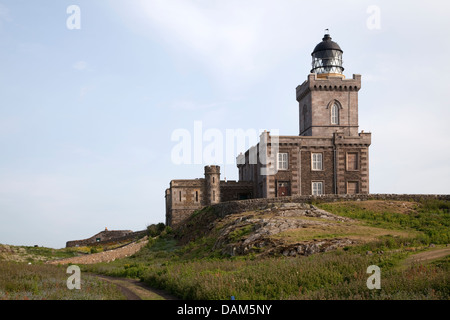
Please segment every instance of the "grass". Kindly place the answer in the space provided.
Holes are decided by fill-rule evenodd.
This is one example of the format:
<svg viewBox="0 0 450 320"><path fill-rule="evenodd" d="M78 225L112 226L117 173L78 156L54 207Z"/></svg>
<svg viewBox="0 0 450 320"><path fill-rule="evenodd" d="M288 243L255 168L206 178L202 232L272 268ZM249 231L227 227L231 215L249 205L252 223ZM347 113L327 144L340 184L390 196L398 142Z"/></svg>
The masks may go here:
<svg viewBox="0 0 450 320"><path fill-rule="evenodd" d="M85 267L90 271L124 277L139 278L150 286L165 290L183 299L203 299L226 300L233 296L237 299L348 299L449 299L449 262L447 258L426 266L414 266L406 270L401 270L397 268L401 261L411 253L404 251L388 251L381 254L366 255L361 248L354 248L321 254L294 258L272 258L256 259L251 257L182 259L183 255L170 239L158 239L155 244L160 248L171 247L172 252L161 252L153 246L145 248L138 254L130 258L110 264L101 264ZM382 268L382 290L372 291L367 289L366 282L369 275L366 273L367 267L374 264ZM390 238L377 242L371 243L371 249L389 249Z"/></svg>
<svg viewBox="0 0 450 320"><path fill-rule="evenodd" d="M239 240L243 237L249 234L253 231L254 228L253 225L249 224L236 229L229 233L229 239L234 242L238 241Z"/></svg>
<svg viewBox="0 0 450 320"><path fill-rule="evenodd" d="M81 290L69 290L67 287L67 280L71 274L66 274L66 268L43 264L33 265L21 263L5 261L0 261L0 300L118 300L125 299L116 286L100 280L95 277L82 273L81 276Z"/></svg>
<svg viewBox="0 0 450 320"><path fill-rule="evenodd" d="M251 255L240 257L225 257L213 251L214 238L205 236L196 238L191 242L180 244L170 237L161 237L132 257L112 263L86 266L86 270L124 277L138 278L151 286L165 290L181 298L188 299L229 299L234 296L238 299L364 299L431 299L450 300L449 268L450 262L448 257L429 263L400 268L402 262L417 250L424 250L429 243L445 243L449 225L448 208L447 203L429 202L414 204L408 203L407 210L397 204L380 207L368 202L346 202L319 205L325 210L361 221L353 226L343 223L334 225L335 230L310 229L308 234L303 234L307 239L348 235L357 237L372 233L372 239L358 246L350 246L336 251L313 255L290 258L281 257L261 258ZM382 271L382 290L369 290L365 284L369 276L366 272L369 265L378 265ZM233 237L237 240L250 232L250 226L237 229ZM300 236L289 231L282 236ZM196 218L198 219L202 212L198 212ZM200 229L196 228L195 233L199 233Z"/></svg>
<svg viewBox="0 0 450 320"><path fill-rule="evenodd" d="M340 223L330 222L327 226L319 225L312 225L305 228L293 229L274 235L273 238L282 239L288 242L295 242L306 241L316 239L322 239L345 238L366 242L373 241L382 236L389 235L403 237L409 237L416 233L413 231L402 231L377 227L366 226L361 223Z"/></svg>
<svg viewBox="0 0 450 320"><path fill-rule="evenodd" d="M317 206L332 213L343 216L364 221L370 226L385 228L395 230L411 230L420 232L422 234L418 237L425 244L435 243L436 244L445 244L450 243L450 205L448 201L432 200L426 200L414 205L414 210L405 213L400 210L388 210L370 205L378 202L374 201L364 201L328 203L317 204Z"/></svg>
<svg viewBox="0 0 450 320"><path fill-rule="evenodd" d="M285 232L284 237L292 236L292 240L344 236L365 237L366 242L356 246L350 246L334 251L309 256L260 258L254 254L234 257L222 256L214 247L216 236L220 230L204 231L214 218L210 209L200 210L180 233L164 232L133 256L108 263L82 266L83 283L81 288L92 288L87 292L72 292L65 288L66 275L65 269L47 265L29 266L24 264L14 265L8 262L0 262L0 298L89 299L96 297L107 298L109 293L114 297L113 288L100 287L99 283L87 276L86 272L90 272L121 277L137 278L149 285L185 299L206 299L229 300L232 295L240 300L249 299L354 299L358 300L381 299L450 300L450 260L449 256L424 264L412 264L404 268L404 261L415 252L427 249L431 242L438 247L448 243L450 220L448 202L430 201L419 203L393 203L363 201L355 202L324 203L318 206L335 214L349 217L358 221L354 224L341 223L331 224L330 229L310 229L304 234ZM369 276L366 272L370 264L381 267L381 290L369 290L365 284ZM251 225L236 230L232 237L237 240L251 233ZM61 287L62 291L53 291L55 286ZM181 234L183 241L178 238Z"/></svg>
<svg viewBox="0 0 450 320"><path fill-rule="evenodd" d="M69 258L81 255L96 253L101 252L106 250L110 250L123 245L123 243L113 244L107 246L94 246L76 247L57 249L43 247L21 246L0 245L0 261L30 262L35 264L38 263L44 263L47 261L57 259Z"/></svg>

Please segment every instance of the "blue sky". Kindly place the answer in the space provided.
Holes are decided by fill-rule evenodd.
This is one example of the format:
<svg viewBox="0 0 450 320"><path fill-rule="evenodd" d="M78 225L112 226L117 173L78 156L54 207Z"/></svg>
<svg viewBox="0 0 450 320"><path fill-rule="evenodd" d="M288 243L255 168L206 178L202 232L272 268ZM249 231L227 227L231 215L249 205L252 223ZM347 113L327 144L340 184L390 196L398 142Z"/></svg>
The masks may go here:
<svg viewBox="0 0 450 320"><path fill-rule="evenodd" d="M172 133L179 128L193 132L194 122L201 121L204 129L217 129L224 133L228 129L278 129L281 135L298 135L298 109L294 89L305 80L311 68L311 52L329 27L332 38L343 48L346 77L361 73L363 81L359 97L359 128L373 133L370 154L370 192L375 193L450 193L449 82L450 67L446 62L450 53L449 3L442 1L304 1L143 0L54 1L0 0L0 243L19 245L42 245L57 248L64 247L66 241L88 237L105 228L141 230L149 224L165 221L164 192L171 179L202 177L204 163L196 165L177 165L172 162L171 151L176 143L171 140ZM66 11L71 4L80 7L81 29L69 30L65 24L70 15ZM373 13L367 9L374 4L379 10L380 24L370 29L367 24ZM232 181L238 177L235 165L222 165L222 176Z"/></svg>

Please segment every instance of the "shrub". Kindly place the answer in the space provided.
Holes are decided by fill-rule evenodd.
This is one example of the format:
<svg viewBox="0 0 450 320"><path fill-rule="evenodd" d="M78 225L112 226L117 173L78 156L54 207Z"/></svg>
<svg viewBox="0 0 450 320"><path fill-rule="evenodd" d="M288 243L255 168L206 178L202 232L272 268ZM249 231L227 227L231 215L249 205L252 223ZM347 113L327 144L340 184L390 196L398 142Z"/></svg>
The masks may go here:
<svg viewBox="0 0 450 320"><path fill-rule="evenodd" d="M159 224L154 224L147 226L147 233L149 237L155 237L159 235L164 231L166 227L164 223L157 223Z"/></svg>
<svg viewBox="0 0 450 320"><path fill-rule="evenodd" d="M91 247L89 251L90 251L91 254L98 253L99 251L100 250L96 247Z"/></svg>

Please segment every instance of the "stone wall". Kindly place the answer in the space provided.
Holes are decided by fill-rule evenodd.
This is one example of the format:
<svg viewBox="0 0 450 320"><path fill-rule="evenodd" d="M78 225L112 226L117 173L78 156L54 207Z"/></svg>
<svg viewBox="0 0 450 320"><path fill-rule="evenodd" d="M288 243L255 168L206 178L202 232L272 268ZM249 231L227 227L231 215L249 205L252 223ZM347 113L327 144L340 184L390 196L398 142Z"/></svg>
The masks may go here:
<svg viewBox="0 0 450 320"><path fill-rule="evenodd" d="M66 247L77 247L97 245L105 245L112 242L118 242L130 240L135 240L145 236L148 232L146 230L138 231L134 232L130 230L115 230L109 231L105 230L87 239L71 241L66 242ZM101 241L97 241L98 238Z"/></svg>
<svg viewBox="0 0 450 320"><path fill-rule="evenodd" d="M370 200L413 201L419 201L427 199L445 200L450 202L450 195L437 195L403 194L357 194L355 195L333 195L311 196L296 196L277 198L264 198L225 202L212 206L217 216L222 217L231 214L266 208L269 204L276 203L301 203L322 202L345 201L363 201Z"/></svg>
<svg viewBox="0 0 450 320"><path fill-rule="evenodd" d="M220 184L221 202L233 201L238 200L249 199L253 198L253 183L251 182L239 181L241 182L231 181L221 181Z"/></svg>
<svg viewBox="0 0 450 320"><path fill-rule="evenodd" d="M169 188L165 190L166 218L166 225L174 227L182 223L193 213L197 210L209 205L227 201L246 199L254 197L254 182L220 181L220 166L205 166L205 178L197 179L172 180Z"/></svg>
<svg viewBox="0 0 450 320"><path fill-rule="evenodd" d="M195 179L173 180L170 183L170 188L166 190L166 225L171 226L180 223L189 216L196 210L200 209L208 204L205 189L205 179Z"/></svg>

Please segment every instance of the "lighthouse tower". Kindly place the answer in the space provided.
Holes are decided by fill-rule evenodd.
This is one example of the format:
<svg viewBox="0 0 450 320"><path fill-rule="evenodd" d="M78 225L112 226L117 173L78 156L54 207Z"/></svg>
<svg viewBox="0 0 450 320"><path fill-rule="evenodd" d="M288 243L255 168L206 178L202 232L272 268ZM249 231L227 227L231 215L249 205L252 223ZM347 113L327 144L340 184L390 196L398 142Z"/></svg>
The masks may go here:
<svg viewBox="0 0 450 320"><path fill-rule="evenodd" d="M338 132L348 136L358 136L358 92L361 87L361 75L353 75L353 79L347 79L344 75L343 58L343 51L339 45L333 41L329 33L326 33L320 43L316 45L312 54L312 68L307 80L302 86L297 87L297 100L299 103L299 118L300 136L320 136L329 137Z"/></svg>

